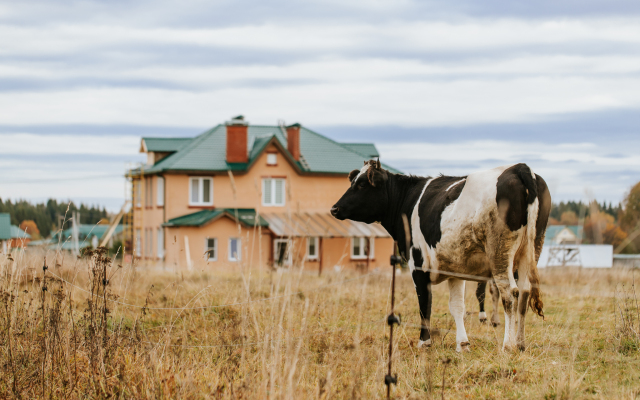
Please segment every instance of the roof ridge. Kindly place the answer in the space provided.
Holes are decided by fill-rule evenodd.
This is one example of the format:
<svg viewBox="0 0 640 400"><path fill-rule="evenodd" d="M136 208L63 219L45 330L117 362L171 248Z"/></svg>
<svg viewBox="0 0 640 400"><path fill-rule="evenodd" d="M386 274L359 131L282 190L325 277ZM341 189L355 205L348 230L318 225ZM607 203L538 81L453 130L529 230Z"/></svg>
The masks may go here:
<svg viewBox="0 0 640 400"><path fill-rule="evenodd" d="M318 133L310 129L305 126L301 126L301 127L317 136L318 136L337 145L342 148L352 153L361 157L363 156L363 155L347 147L342 143L336 141L328 137Z"/></svg>
<svg viewBox="0 0 640 400"><path fill-rule="evenodd" d="M176 162L182 159L188 150L208 137L214 133L222 124L219 124L215 126L193 138L190 143L185 146L180 148L174 153L170 155L153 166L152 168L156 167L160 167L161 169L165 169L172 166Z"/></svg>
<svg viewBox="0 0 640 400"><path fill-rule="evenodd" d="M171 140L182 139L191 140L195 138L193 137L157 137L147 136L143 136L142 139L146 139L163 140Z"/></svg>

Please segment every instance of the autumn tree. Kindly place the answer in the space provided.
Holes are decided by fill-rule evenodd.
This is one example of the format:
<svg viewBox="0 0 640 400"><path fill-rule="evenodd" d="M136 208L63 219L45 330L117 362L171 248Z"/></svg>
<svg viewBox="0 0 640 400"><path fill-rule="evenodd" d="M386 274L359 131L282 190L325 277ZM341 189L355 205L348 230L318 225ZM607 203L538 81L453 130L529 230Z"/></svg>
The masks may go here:
<svg viewBox="0 0 640 400"><path fill-rule="evenodd" d="M615 219L608 213L600 211L590 213L592 214L585 218L584 231L586 242L594 244L612 244L616 249L627 237L627 233L615 224Z"/></svg>
<svg viewBox="0 0 640 400"><path fill-rule="evenodd" d="M566 211L564 212L563 212L560 218L560 224L565 225L578 225L578 218L575 212L573 211Z"/></svg>
<svg viewBox="0 0 640 400"><path fill-rule="evenodd" d="M621 228L625 230L630 237L631 241L631 245L626 247L625 252L635 251L640 248L640 236L638 230L640 227L640 182L637 182L630 190L623 202L622 210L619 213L619 219ZM628 250L631 246L634 250Z"/></svg>
<svg viewBox="0 0 640 400"><path fill-rule="evenodd" d="M31 220L25 220L20 223L19 228L24 232L25 232L30 235L32 240L37 240L41 239L40 232L35 221Z"/></svg>

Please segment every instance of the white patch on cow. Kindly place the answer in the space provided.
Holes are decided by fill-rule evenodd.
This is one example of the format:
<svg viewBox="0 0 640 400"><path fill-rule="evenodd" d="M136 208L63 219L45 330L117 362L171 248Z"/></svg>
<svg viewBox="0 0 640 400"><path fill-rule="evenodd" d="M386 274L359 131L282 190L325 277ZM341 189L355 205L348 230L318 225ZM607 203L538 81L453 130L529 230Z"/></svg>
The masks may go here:
<svg viewBox="0 0 640 400"><path fill-rule="evenodd" d="M411 232L413 244L413 247L418 247L422 254L423 264L420 268L428 269L432 268L431 262L427 248L428 247L424 236L421 231L420 226L419 205L428 185L433 181L433 178L427 181L414 207L411 217ZM413 253L410 248L410 260L409 265L411 273L412 271L419 266L414 266Z"/></svg>
<svg viewBox="0 0 640 400"><path fill-rule="evenodd" d="M456 325L456 351L461 352L464 344L469 342L464 325L465 305L464 301L465 287L465 281L458 279L448 279L450 299L449 300L449 309Z"/></svg>
<svg viewBox="0 0 640 400"><path fill-rule="evenodd" d="M505 311L505 332L502 350L512 349L515 347L516 321L516 315L511 315Z"/></svg>
<svg viewBox="0 0 640 400"><path fill-rule="evenodd" d="M452 184L445 190L448 191L452 188L460 183L464 182L465 180L466 182L466 178L463 179Z"/></svg>
<svg viewBox="0 0 640 400"><path fill-rule="evenodd" d="M521 227L516 233L516 239L513 246L509 251L508 256L508 267L507 271L509 282L510 290L518 289L517 283L516 283L513 270L515 262L515 257L518 250L522 244L522 241L526 240L526 235L525 233L526 227Z"/></svg>
<svg viewBox="0 0 640 400"><path fill-rule="evenodd" d="M486 312L482 311L484 312L479 312L479 320L483 322L487 319L487 317Z"/></svg>
<svg viewBox="0 0 640 400"><path fill-rule="evenodd" d="M428 347L431 346L431 339L427 339L426 341L419 340L417 347L420 348L424 346Z"/></svg>
<svg viewBox="0 0 640 400"><path fill-rule="evenodd" d="M367 173L367 172L369 168L369 164L365 164L361 169L359 173L353 181L353 184L355 184L362 175Z"/></svg>

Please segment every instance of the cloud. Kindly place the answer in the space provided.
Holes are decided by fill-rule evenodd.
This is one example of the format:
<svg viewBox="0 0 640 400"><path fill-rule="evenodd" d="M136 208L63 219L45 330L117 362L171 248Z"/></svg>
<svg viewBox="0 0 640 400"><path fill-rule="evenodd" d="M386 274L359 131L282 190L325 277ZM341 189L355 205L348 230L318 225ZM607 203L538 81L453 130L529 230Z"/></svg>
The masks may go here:
<svg viewBox="0 0 640 400"><path fill-rule="evenodd" d="M342 1L331 0L255 2L187 0L179 4L167 1L22 1L0 5L0 138L0 164L11 170L12 179L39 179L37 186L7 181L0 185L0 196L37 196L43 192L87 198L87 194L108 197L121 190L122 178L108 176L123 169L123 160L139 161L139 136L192 135L238 114L245 114L251 123L299 122L341 140L376 141L389 163L409 172L463 174L504 163L527 161L544 175L558 197L579 198L587 185L604 198L618 199L640 169L635 153L640 97L640 2L584 0L577 8L573 0L544 0L534 3L499 1Z"/></svg>
<svg viewBox="0 0 640 400"><path fill-rule="evenodd" d="M112 135L107 136L87 135L67 135L63 134L49 135L26 133L0 133L0 155L14 155L18 154L35 155L39 154L50 155L108 155L113 156L118 155L135 156L140 146L140 137Z"/></svg>

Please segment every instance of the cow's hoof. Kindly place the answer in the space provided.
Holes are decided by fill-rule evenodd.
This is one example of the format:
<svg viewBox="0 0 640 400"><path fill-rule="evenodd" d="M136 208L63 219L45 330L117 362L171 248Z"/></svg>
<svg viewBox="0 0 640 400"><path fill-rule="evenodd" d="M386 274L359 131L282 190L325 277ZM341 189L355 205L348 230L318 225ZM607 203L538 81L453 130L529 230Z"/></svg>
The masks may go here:
<svg viewBox="0 0 640 400"><path fill-rule="evenodd" d="M515 298L517 299L519 296L519 292L518 288L512 288L511 291L511 295Z"/></svg>
<svg viewBox="0 0 640 400"><path fill-rule="evenodd" d="M502 348L503 353L504 352L511 353L515 352L515 350L516 346L511 344L507 345L508 344L504 344Z"/></svg>
<svg viewBox="0 0 640 400"><path fill-rule="evenodd" d="M524 352L526 348L525 344L524 343L520 343L517 345L517 349L522 352Z"/></svg>
<svg viewBox="0 0 640 400"><path fill-rule="evenodd" d="M486 323L487 319L486 314L485 312L480 312L479 315L479 319L480 323Z"/></svg>
<svg viewBox="0 0 640 400"><path fill-rule="evenodd" d="M469 352L471 351L470 346L470 342L463 342L459 343L456 349L457 352Z"/></svg>
<svg viewBox="0 0 640 400"><path fill-rule="evenodd" d="M421 348L423 347L427 348L431 347L431 339L429 339L425 341L419 340L419 341L417 345L417 348Z"/></svg>
<svg viewBox="0 0 640 400"><path fill-rule="evenodd" d="M500 323L498 322L493 322L492 320L491 324L493 328L494 326L494 328L500 325Z"/></svg>

